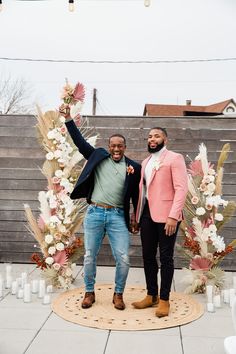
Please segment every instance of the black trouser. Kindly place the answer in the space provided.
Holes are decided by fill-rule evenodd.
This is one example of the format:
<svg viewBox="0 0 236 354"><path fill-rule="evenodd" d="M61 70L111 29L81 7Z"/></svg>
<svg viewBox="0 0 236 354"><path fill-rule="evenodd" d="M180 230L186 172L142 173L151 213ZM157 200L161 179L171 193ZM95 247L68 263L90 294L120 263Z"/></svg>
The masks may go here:
<svg viewBox="0 0 236 354"><path fill-rule="evenodd" d="M177 224L177 228L175 234L168 236L165 233L164 226L165 228L165 223L160 223L154 222L151 218L149 209L148 202L146 202L141 219L141 231L142 249L144 265L144 269L147 287L147 294L153 296L158 294L158 288L157 273L158 275L157 250L159 245L160 262L161 266L161 277L160 298L163 300L169 300L169 295L171 287L172 280L174 272L174 263L173 259L174 249L175 242L178 229L180 223Z"/></svg>

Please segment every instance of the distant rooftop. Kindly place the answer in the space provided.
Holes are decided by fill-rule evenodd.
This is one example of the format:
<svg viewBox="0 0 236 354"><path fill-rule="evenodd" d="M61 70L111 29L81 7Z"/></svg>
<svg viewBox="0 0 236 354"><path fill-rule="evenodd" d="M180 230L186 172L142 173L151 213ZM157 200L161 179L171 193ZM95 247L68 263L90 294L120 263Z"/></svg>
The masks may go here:
<svg viewBox="0 0 236 354"><path fill-rule="evenodd" d="M202 116L207 115L205 116L219 115L236 112L236 104L233 99L229 99L222 102L220 102L206 106L192 105L191 100L187 100L185 105L178 105L156 104L145 104L143 115L146 116L162 116L160 117L167 116Z"/></svg>

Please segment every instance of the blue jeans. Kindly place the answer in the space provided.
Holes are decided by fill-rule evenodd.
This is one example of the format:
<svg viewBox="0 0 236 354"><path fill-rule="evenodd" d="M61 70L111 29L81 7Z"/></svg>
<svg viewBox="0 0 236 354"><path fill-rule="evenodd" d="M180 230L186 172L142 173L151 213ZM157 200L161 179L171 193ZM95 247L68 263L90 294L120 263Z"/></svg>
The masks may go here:
<svg viewBox="0 0 236 354"><path fill-rule="evenodd" d="M84 279L86 292L90 292L94 291L94 287L96 276L96 264L97 256L101 246L105 234L107 234L116 264L115 285L115 293L123 293L129 269L129 257L128 253L129 249L129 232L125 222L123 209L119 208L105 208L94 205L89 205L86 214L84 221L84 245L85 249L84 262Z"/></svg>

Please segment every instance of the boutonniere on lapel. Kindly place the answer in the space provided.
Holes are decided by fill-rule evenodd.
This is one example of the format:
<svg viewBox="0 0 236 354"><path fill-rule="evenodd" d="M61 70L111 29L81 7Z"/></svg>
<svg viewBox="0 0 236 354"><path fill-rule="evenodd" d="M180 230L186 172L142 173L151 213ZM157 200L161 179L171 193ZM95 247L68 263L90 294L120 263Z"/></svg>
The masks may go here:
<svg viewBox="0 0 236 354"><path fill-rule="evenodd" d="M162 164L160 160L155 160L153 164L153 169L157 171L161 168Z"/></svg>
<svg viewBox="0 0 236 354"><path fill-rule="evenodd" d="M134 167L132 165L128 165L130 166L127 166L127 172L128 176L129 174L133 174L134 172Z"/></svg>

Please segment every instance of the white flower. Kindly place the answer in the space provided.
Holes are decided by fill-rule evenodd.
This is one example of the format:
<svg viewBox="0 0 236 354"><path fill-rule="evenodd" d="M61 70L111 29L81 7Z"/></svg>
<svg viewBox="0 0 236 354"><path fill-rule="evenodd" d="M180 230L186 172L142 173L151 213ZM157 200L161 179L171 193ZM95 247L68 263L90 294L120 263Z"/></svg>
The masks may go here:
<svg viewBox="0 0 236 354"><path fill-rule="evenodd" d="M209 168L208 173L210 175L215 175L215 170L211 168Z"/></svg>
<svg viewBox="0 0 236 354"><path fill-rule="evenodd" d="M217 229L215 225L216 224L211 224L210 226L209 224L209 229L211 233L216 233Z"/></svg>
<svg viewBox="0 0 236 354"><path fill-rule="evenodd" d="M63 221L64 224L70 224L72 220L70 219L72 218L66 217Z"/></svg>
<svg viewBox="0 0 236 354"><path fill-rule="evenodd" d="M59 178L61 178L63 175L63 171L58 169L58 170L55 171L55 176Z"/></svg>
<svg viewBox="0 0 236 354"><path fill-rule="evenodd" d="M214 191L216 187L216 185L215 184L211 182L211 183L208 184L207 189L208 191L213 192L214 192Z"/></svg>
<svg viewBox="0 0 236 354"><path fill-rule="evenodd" d="M51 265L55 262L54 261L53 257L47 257L45 260L45 262L49 265Z"/></svg>
<svg viewBox="0 0 236 354"><path fill-rule="evenodd" d="M72 270L69 268L67 268L65 272L66 276L71 276L72 274Z"/></svg>
<svg viewBox="0 0 236 354"><path fill-rule="evenodd" d="M62 233L65 233L67 230L65 226L61 224L59 225L58 226L58 231Z"/></svg>
<svg viewBox="0 0 236 354"><path fill-rule="evenodd" d="M54 154L55 158L60 158L62 154L62 151L60 150L55 150Z"/></svg>
<svg viewBox="0 0 236 354"><path fill-rule="evenodd" d="M225 244L223 239L224 238L218 235L211 235L211 240L214 247L216 248L217 252L221 252L225 250Z"/></svg>
<svg viewBox="0 0 236 354"><path fill-rule="evenodd" d="M61 123L65 123L66 119L64 118L66 117L60 116L60 121Z"/></svg>
<svg viewBox="0 0 236 354"><path fill-rule="evenodd" d="M54 130L50 130L47 135L48 139L51 139L49 140L54 139L55 135L55 134Z"/></svg>
<svg viewBox="0 0 236 354"><path fill-rule="evenodd" d="M52 246L48 248L48 252L50 255L54 255L56 252L56 248L53 246Z"/></svg>
<svg viewBox="0 0 236 354"><path fill-rule="evenodd" d="M49 160L53 160L54 156L53 152L50 152L46 154L46 159Z"/></svg>
<svg viewBox="0 0 236 354"><path fill-rule="evenodd" d="M218 221L222 221L223 219L223 215L220 213L216 213L215 216L215 220Z"/></svg>
<svg viewBox="0 0 236 354"><path fill-rule="evenodd" d="M50 223L59 223L60 225L61 222L57 216L55 215L54 215L50 217Z"/></svg>
<svg viewBox="0 0 236 354"><path fill-rule="evenodd" d="M222 204L224 208L225 207L228 205L228 201L224 200L222 200Z"/></svg>
<svg viewBox="0 0 236 354"><path fill-rule="evenodd" d="M162 165L161 161L157 159L157 160L154 161L153 166L153 170L154 168L157 172L159 170Z"/></svg>
<svg viewBox="0 0 236 354"><path fill-rule="evenodd" d="M202 181L202 183L208 183L206 184L210 183L210 176L207 175L206 177L205 175Z"/></svg>
<svg viewBox="0 0 236 354"><path fill-rule="evenodd" d="M61 267L59 263L55 263L54 262L53 267L55 270L59 270L60 268Z"/></svg>
<svg viewBox="0 0 236 354"><path fill-rule="evenodd" d="M196 209L196 214L199 216L203 215L207 212L206 211L203 207L200 207Z"/></svg>
<svg viewBox="0 0 236 354"><path fill-rule="evenodd" d="M53 236L51 234L47 234L46 236L45 234L45 241L48 245L49 244L53 241Z"/></svg>
<svg viewBox="0 0 236 354"><path fill-rule="evenodd" d="M56 244L56 249L59 251L65 250L63 249L65 248L63 243L61 242L60 242Z"/></svg>

